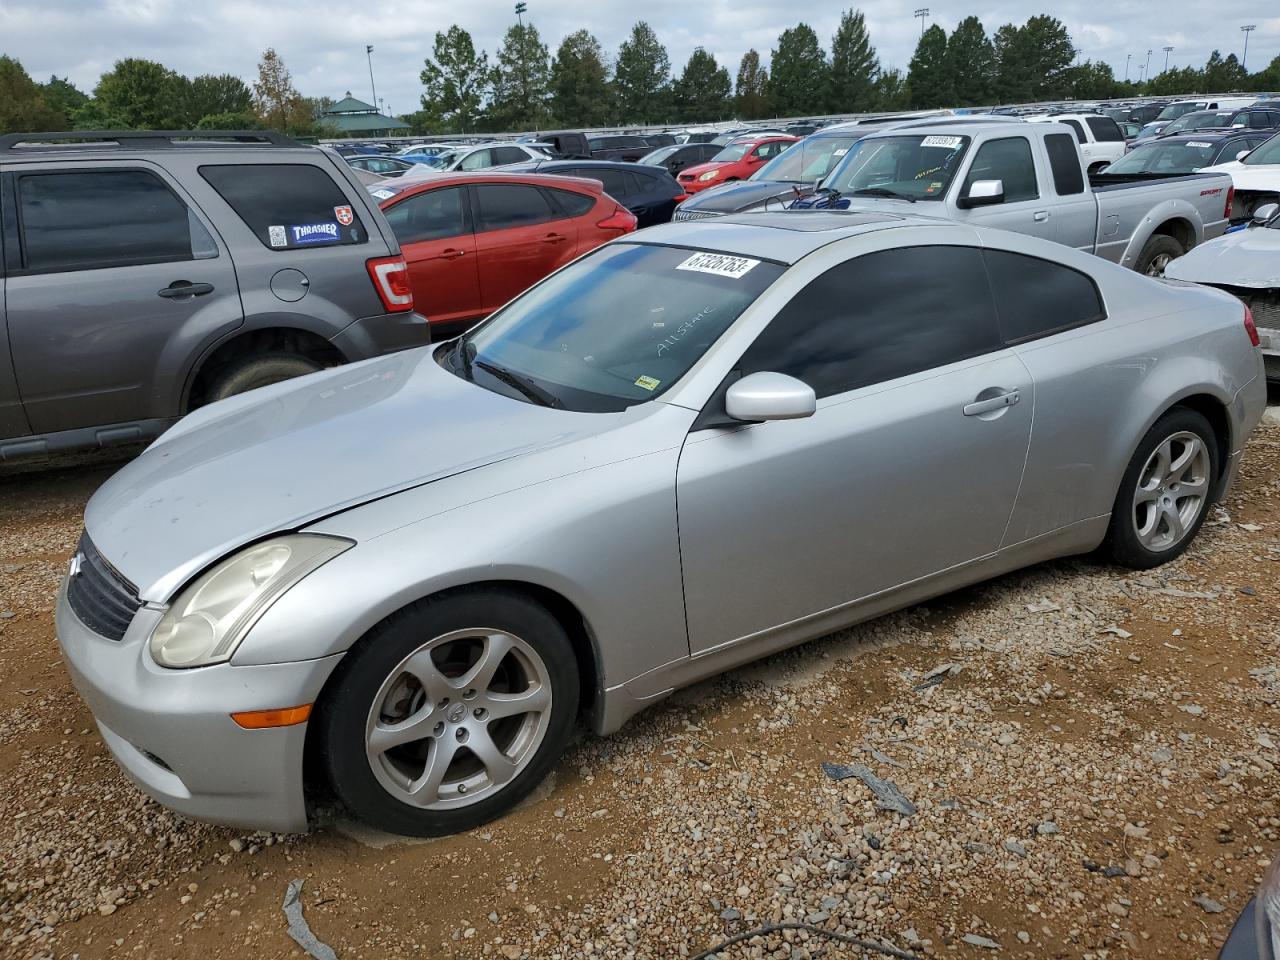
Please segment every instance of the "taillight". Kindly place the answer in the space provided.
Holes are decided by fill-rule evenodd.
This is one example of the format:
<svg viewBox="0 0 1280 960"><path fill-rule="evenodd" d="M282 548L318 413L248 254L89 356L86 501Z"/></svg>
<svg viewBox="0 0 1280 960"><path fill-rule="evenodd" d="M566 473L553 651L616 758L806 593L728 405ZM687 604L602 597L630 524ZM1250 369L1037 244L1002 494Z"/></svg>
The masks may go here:
<svg viewBox="0 0 1280 960"><path fill-rule="evenodd" d="M1231 216L1235 191L1234 188L1234 184L1227 189L1223 218L1229 220Z"/></svg>
<svg viewBox="0 0 1280 960"><path fill-rule="evenodd" d="M620 205L615 204L615 209L610 215L596 224L598 228L606 230L616 230L622 233L629 233L636 229L638 222L637 218L629 211Z"/></svg>
<svg viewBox="0 0 1280 960"><path fill-rule="evenodd" d="M688 199L691 195L687 193L683 192L674 197L674 201L678 204Z"/></svg>
<svg viewBox="0 0 1280 960"><path fill-rule="evenodd" d="M367 268L375 288L387 312L405 312L413 309L413 295L406 263L402 256L395 256L367 260Z"/></svg>
<svg viewBox="0 0 1280 960"><path fill-rule="evenodd" d="M1244 314L1244 325L1251 342L1254 347L1260 347L1260 338L1250 308L1245 305Z"/></svg>

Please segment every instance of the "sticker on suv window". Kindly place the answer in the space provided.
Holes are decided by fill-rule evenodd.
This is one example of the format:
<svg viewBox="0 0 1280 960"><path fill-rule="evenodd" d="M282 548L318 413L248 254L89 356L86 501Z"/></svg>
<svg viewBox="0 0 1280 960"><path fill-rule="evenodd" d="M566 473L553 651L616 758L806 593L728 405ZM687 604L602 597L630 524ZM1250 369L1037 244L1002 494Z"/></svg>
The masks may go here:
<svg viewBox="0 0 1280 960"><path fill-rule="evenodd" d="M339 224L335 222L324 222L314 224L294 225L290 227L291 238L294 245L308 245L340 242L341 238Z"/></svg>
<svg viewBox="0 0 1280 960"><path fill-rule="evenodd" d="M696 253L677 266L677 270L692 271L739 279L761 261L748 258L714 253Z"/></svg>
<svg viewBox="0 0 1280 960"><path fill-rule="evenodd" d="M1192 141L1188 141L1185 145L1192 148L1209 148L1213 146L1213 144L1209 142Z"/></svg>
<svg viewBox="0 0 1280 960"><path fill-rule="evenodd" d="M354 218L352 207L348 205L340 205L334 207L335 218L341 225L348 226L353 224Z"/></svg>
<svg viewBox="0 0 1280 960"><path fill-rule="evenodd" d="M276 248L282 248L288 245L287 234L284 225L272 225L268 227L269 241L271 247Z"/></svg>
<svg viewBox="0 0 1280 960"><path fill-rule="evenodd" d="M931 147L954 148L960 146L963 139L959 136L929 135L923 138L920 146L927 147Z"/></svg>

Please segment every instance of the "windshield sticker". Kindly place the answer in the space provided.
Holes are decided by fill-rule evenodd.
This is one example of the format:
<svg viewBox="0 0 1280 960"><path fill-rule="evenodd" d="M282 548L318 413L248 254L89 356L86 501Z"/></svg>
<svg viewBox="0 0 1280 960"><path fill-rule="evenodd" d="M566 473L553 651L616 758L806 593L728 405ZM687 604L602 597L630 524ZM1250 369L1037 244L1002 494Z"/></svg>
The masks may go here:
<svg viewBox="0 0 1280 960"><path fill-rule="evenodd" d="M930 135L923 138L920 146L929 147L956 148L962 144L962 138L959 136Z"/></svg>
<svg viewBox="0 0 1280 960"><path fill-rule="evenodd" d="M635 381L635 385L647 390L651 391L657 388L661 381L643 374Z"/></svg>
<svg viewBox="0 0 1280 960"><path fill-rule="evenodd" d="M379 189L371 192L373 196L381 200L389 199L395 195L394 191L383 189Z"/></svg>
<svg viewBox="0 0 1280 960"><path fill-rule="evenodd" d="M849 148L845 147L846 148L839 148L833 152L833 156L838 157L843 156L848 153Z"/></svg>
<svg viewBox="0 0 1280 960"><path fill-rule="evenodd" d="M935 182L930 183L928 187L926 192L931 193L935 192L943 188L943 184L940 182Z"/></svg>
<svg viewBox="0 0 1280 960"><path fill-rule="evenodd" d="M354 218L352 207L348 205L334 206L334 212L335 218L340 225L347 226L352 225Z"/></svg>
<svg viewBox="0 0 1280 960"><path fill-rule="evenodd" d="M299 245L334 243L340 241L340 231L338 222L325 222L316 224L294 225L290 227L291 238L294 244Z"/></svg>
<svg viewBox="0 0 1280 960"><path fill-rule="evenodd" d="M284 225L273 225L268 227L270 246L274 248L281 248L286 247L288 243L286 231Z"/></svg>
<svg viewBox="0 0 1280 960"><path fill-rule="evenodd" d="M709 253L696 253L675 268L679 270L698 272L739 279L757 265L760 261L743 257Z"/></svg>
<svg viewBox="0 0 1280 960"><path fill-rule="evenodd" d="M1208 142L1188 141L1185 146L1196 148L1208 148L1212 147L1212 144Z"/></svg>

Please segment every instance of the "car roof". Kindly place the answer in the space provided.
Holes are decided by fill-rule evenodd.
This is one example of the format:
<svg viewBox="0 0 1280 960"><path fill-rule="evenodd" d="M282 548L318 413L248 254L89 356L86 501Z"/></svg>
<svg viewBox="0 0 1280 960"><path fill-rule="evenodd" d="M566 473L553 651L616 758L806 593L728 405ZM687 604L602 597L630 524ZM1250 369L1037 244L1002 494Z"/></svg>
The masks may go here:
<svg viewBox="0 0 1280 960"><path fill-rule="evenodd" d="M1011 127L1023 121L998 120L970 118L940 118L933 121L911 121L876 130L868 134L868 138L875 138L899 135L906 133L927 135L934 131L952 132L960 126L965 134L1008 133Z"/></svg>
<svg viewBox="0 0 1280 960"><path fill-rule="evenodd" d="M801 211L738 214L702 220L676 221L648 228L640 234L629 236L625 242L687 247L792 264L818 249L842 239L887 229L926 226L955 229L957 233L970 231L962 224L947 220L916 215L853 209L845 212Z"/></svg>
<svg viewBox="0 0 1280 960"><path fill-rule="evenodd" d="M1209 128L1205 130L1183 133L1179 133L1151 141L1154 144L1163 144L1193 141L1215 141L1230 139L1249 134L1257 134L1262 135L1269 132L1265 130L1254 130L1242 127L1222 129Z"/></svg>
<svg viewBox="0 0 1280 960"><path fill-rule="evenodd" d="M632 162L620 161L593 160L553 159L542 161L531 160L515 164L503 165L502 169L518 172L535 169L539 170L571 168L612 169L628 170L635 171L638 165ZM641 169L651 174L654 170L646 165L641 165ZM656 146L655 150L664 148Z"/></svg>
<svg viewBox="0 0 1280 960"><path fill-rule="evenodd" d="M461 171L442 172L432 176L413 180L406 183L396 179L380 182L378 187L394 192L395 196L378 202L386 203L430 189L469 183L514 183L545 186L557 186L600 194L604 190L599 182L588 178L574 177L515 171L504 168L500 170Z"/></svg>

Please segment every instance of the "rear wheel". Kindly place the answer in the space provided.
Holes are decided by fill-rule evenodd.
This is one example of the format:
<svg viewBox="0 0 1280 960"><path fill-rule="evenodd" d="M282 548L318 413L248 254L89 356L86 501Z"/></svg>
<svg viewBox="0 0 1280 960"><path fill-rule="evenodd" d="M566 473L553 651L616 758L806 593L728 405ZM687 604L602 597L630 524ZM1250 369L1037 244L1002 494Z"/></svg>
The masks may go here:
<svg viewBox="0 0 1280 960"><path fill-rule="evenodd" d="M208 401L212 402L254 389L318 371L322 368L319 363L297 354L282 352L252 355L230 363L218 376L208 394Z"/></svg>
<svg viewBox="0 0 1280 960"><path fill-rule="evenodd" d="M1180 257L1186 252L1182 244L1172 237L1162 234L1152 235L1143 248L1134 267L1136 271L1152 277L1162 277L1167 266L1171 261Z"/></svg>

